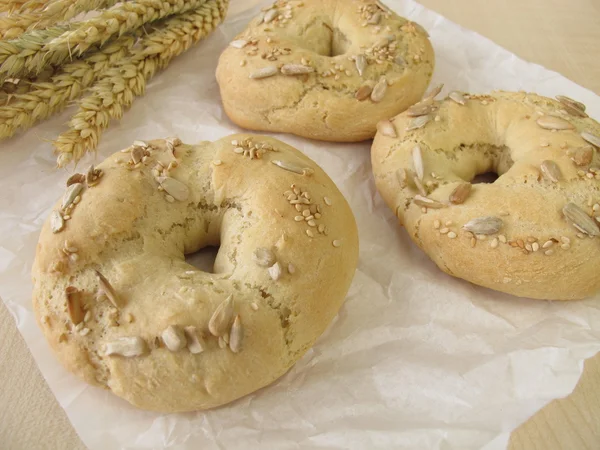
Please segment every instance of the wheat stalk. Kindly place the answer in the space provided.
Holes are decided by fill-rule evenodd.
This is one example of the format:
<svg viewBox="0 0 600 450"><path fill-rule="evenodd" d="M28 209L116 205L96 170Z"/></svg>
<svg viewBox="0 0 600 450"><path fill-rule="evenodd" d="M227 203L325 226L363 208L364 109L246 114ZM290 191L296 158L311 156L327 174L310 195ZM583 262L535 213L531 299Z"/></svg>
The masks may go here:
<svg viewBox="0 0 600 450"><path fill-rule="evenodd" d="M158 69L166 67L172 58L187 50L190 46L210 33L223 19L230 0L210 0L188 14L175 16L166 20L139 41L132 49L129 55L113 67L107 70L99 81L91 90L91 94L79 102L79 110L71 119L69 123L70 130L60 135L54 143L55 152L58 156L58 166L61 167L73 160L77 161L88 151L94 150L97 146L101 131L107 127L111 118L116 119L121 118L124 110L131 105L135 96L143 95L147 83Z"/></svg>
<svg viewBox="0 0 600 450"><path fill-rule="evenodd" d="M52 75L48 81L30 83L29 87L25 92L19 91L9 93L5 105L0 107L0 140L12 136L20 129L29 128L36 122L47 118L63 109L72 101L79 97L107 68L112 66L127 55L136 40L132 35L121 37L97 52L81 60L64 65L59 73ZM24 87L20 81L13 90Z"/></svg>
<svg viewBox="0 0 600 450"><path fill-rule="evenodd" d="M34 11L23 13L9 15L4 17L0 17L0 37L4 39L14 39L28 30L44 28L58 22L64 22L68 21L80 13L89 11L114 5L118 0L53 0L38 11Z"/></svg>
<svg viewBox="0 0 600 450"><path fill-rule="evenodd" d="M98 16L89 20L71 24L69 27L57 27L31 31L22 35L17 39L9 41L0 41L0 83L3 78L29 76L38 72L48 65L59 65L76 53L80 55L95 44L102 45L115 35L122 35L142 26L143 24L161 19L167 16L191 10L206 2L205 0L136 0L117 5L103 12Z"/></svg>

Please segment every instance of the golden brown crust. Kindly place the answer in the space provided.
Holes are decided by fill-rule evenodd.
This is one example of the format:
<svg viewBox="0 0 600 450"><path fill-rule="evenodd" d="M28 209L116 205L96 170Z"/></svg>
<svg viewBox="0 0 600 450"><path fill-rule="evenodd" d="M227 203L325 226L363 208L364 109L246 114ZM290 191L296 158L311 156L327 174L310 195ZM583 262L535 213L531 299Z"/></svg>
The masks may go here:
<svg viewBox="0 0 600 450"><path fill-rule="evenodd" d="M204 142L196 146L175 143L173 157L167 141L157 140L135 157L146 155L138 167L127 162L134 158L133 152L114 154L97 167L103 174L94 186L84 188L63 229L53 234L49 220L42 229L33 270L34 287L33 302L39 324L62 364L88 382L106 387L140 408L163 411L188 411L219 406L267 385L286 372L298 360L330 323L342 303L354 273L358 255L358 241L355 221L349 206L328 176L304 154L281 142L264 136L236 135L212 143ZM236 354L226 346L235 336L213 337L207 325L218 306L231 295L243 332L241 348ZM170 325L193 326L204 335L204 352L193 354L187 349L170 351L159 337ZM220 245L214 273L204 273L187 264L184 256L208 245ZM108 345L121 337L141 337L144 343L141 357L107 356ZM186 197L161 178L159 160L166 169L173 160L168 176L184 184L190 190L185 201L167 197ZM256 264L254 252L264 246L280 266L274 269ZM66 287L72 287L71 308L82 308L81 314L88 317L77 325L80 316L67 308ZM315 210L314 226L306 220L296 221L294 217L304 214L299 209ZM291 170L305 169L305 175L276 166L275 161ZM105 277L110 286L102 286L96 270ZM53 208L60 211L61 201Z"/></svg>
<svg viewBox="0 0 600 450"><path fill-rule="evenodd" d="M587 218L579 217L574 222L592 222L590 234L595 234L594 217L600 216L600 175L598 149L582 138L581 131L600 136L600 127L597 122L575 111L567 112L564 104L535 94L496 92L485 96L464 96L465 106L449 98L434 102L429 122L421 128L406 131L417 122L406 111L392 120L393 130L378 133L372 146L372 164L378 190L414 240L442 270L449 274L489 288L519 296L541 299L572 300L589 296L600 290L600 281L596 268L600 264L599 239L590 237L573 226L574 220L565 218L563 208L569 203L576 204ZM491 216L500 220L501 227L497 232L476 236L463 227L474 219ZM458 192L458 205L449 202L454 191L479 174L495 171L501 176L492 184L473 184L470 192ZM415 180L419 146L423 167L422 191ZM495 225L492 218L485 223L476 223L474 230L480 232ZM460 101L462 94L452 96Z"/></svg>
<svg viewBox="0 0 600 450"><path fill-rule="evenodd" d="M232 121L247 129L290 133L319 140L342 142L361 141L374 137L378 120L392 117L420 99L430 81L434 66L433 50L424 30L418 25L398 16L384 7L377 6L381 2L350 0L308 0L301 2L277 1L274 8L262 14L280 14L280 18L265 24L262 16L253 20L221 55L216 74L225 111ZM355 97L362 86L373 87L384 78L388 82L381 100L373 101L368 96L363 102ZM300 75L283 75L282 66L290 64L306 66L311 73ZM249 78L267 67L277 71L276 75L259 79ZM368 63L361 77L355 60L358 55L365 56Z"/></svg>

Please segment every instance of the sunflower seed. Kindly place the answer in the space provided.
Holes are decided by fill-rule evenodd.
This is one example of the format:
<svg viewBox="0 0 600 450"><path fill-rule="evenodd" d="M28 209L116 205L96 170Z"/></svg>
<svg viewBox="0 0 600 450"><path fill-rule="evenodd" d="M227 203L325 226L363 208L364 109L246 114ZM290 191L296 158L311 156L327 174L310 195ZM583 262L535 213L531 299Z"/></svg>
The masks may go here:
<svg viewBox="0 0 600 450"><path fill-rule="evenodd" d="M79 195L84 187L82 183L74 183L68 187L63 197L61 208L64 209L73 203L74 199Z"/></svg>
<svg viewBox="0 0 600 450"><path fill-rule="evenodd" d="M358 74L362 77L365 69L367 65L367 60L365 56L361 54L362 55L357 55L355 58L355 63Z"/></svg>
<svg viewBox="0 0 600 450"><path fill-rule="evenodd" d="M275 262L272 266L268 268L268 272L271 279L275 281L279 280L282 274L282 268L279 262Z"/></svg>
<svg viewBox="0 0 600 450"><path fill-rule="evenodd" d="M441 209L446 207L447 205L444 204L432 199L430 199L424 196L418 195L416 195L413 200L414 203L420 206L428 208L437 209Z"/></svg>
<svg viewBox="0 0 600 450"><path fill-rule="evenodd" d="M85 180L85 175L79 173L75 173L69 177L66 183L67 188L68 187L76 183L83 183Z"/></svg>
<svg viewBox="0 0 600 450"><path fill-rule="evenodd" d="M253 253L252 257L254 262L258 265L262 267L268 267L272 266L275 262L275 256L272 251L263 247L261 247L256 249Z"/></svg>
<svg viewBox="0 0 600 450"><path fill-rule="evenodd" d="M230 43L230 46L239 49L241 49L248 45L248 41L243 39L238 39L240 40L235 40Z"/></svg>
<svg viewBox="0 0 600 450"><path fill-rule="evenodd" d="M100 272L96 270L95 272L98 278L99 284L101 289L113 306L120 309L120 302L115 290L109 282Z"/></svg>
<svg viewBox="0 0 600 450"><path fill-rule="evenodd" d="M378 128L382 135L394 138L398 137L395 128L393 124L390 120L384 120L380 121L377 128Z"/></svg>
<svg viewBox="0 0 600 450"><path fill-rule="evenodd" d="M399 55L394 59L394 63L402 67L406 66L406 60L400 55Z"/></svg>
<svg viewBox="0 0 600 450"><path fill-rule="evenodd" d="M541 128L549 130L569 130L575 128L571 123L561 118L555 116L545 115L538 118L536 122Z"/></svg>
<svg viewBox="0 0 600 450"><path fill-rule="evenodd" d="M388 85L385 77L381 77L380 79L373 89L371 95L371 100L376 103L382 101L386 93Z"/></svg>
<svg viewBox="0 0 600 450"><path fill-rule="evenodd" d="M233 295L229 295L217 308L209 321L208 328L212 335L217 336L221 336L227 332L233 316L234 308Z"/></svg>
<svg viewBox="0 0 600 450"><path fill-rule="evenodd" d="M444 85L443 83L435 87L425 95L424 99L435 99L436 96L440 94L443 89Z"/></svg>
<svg viewBox="0 0 600 450"><path fill-rule="evenodd" d="M410 117L415 117L424 116L430 114L434 109L432 105L426 104L421 104L420 103L413 105L407 109L406 114Z"/></svg>
<svg viewBox="0 0 600 450"><path fill-rule="evenodd" d="M98 180L98 179L101 175L101 171L94 168L94 165L91 165L88 169L85 176L85 180L88 187L97 184Z"/></svg>
<svg viewBox="0 0 600 450"><path fill-rule="evenodd" d="M558 165L554 161L546 160L542 162L540 168L542 173L551 181L555 183L559 181L562 177L561 171Z"/></svg>
<svg viewBox="0 0 600 450"><path fill-rule="evenodd" d="M170 325L161 333L161 337L166 347L172 352L176 352L181 350L187 346L187 340L183 329L177 325Z"/></svg>
<svg viewBox="0 0 600 450"><path fill-rule="evenodd" d="M413 182L415 186L419 192L422 196L426 196L427 195L427 191L424 186L422 182L421 182L416 174L414 174L413 177Z"/></svg>
<svg viewBox="0 0 600 450"><path fill-rule="evenodd" d="M416 174L420 180L423 180L424 174L424 166L421 149L420 145L416 145L412 150L412 154L413 166Z"/></svg>
<svg viewBox="0 0 600 450"><path fill-rule="evenodd" d="M426 116L421 116L414 118L406 129L406 131L410 131L422 128L432 119L429 115L424 115Z"/></svg>
<svg viewBox="0 0 600 450"><path fill-rule="evenodd" d="M230 331L229 346L232 352L237 353L241 350L242 343L243 337L243 330L240 317L239 315L236 315Z"/></svg>
<svg viewBox="0 0 600 450"><path fill-rule="evenodd" d="M50 226L53 233L57 233L64 229L64 227L65 223L63 218L60 213L56 211L52 211L51 215L50 216Z"/></svg>
<svg viewBox="0 0 600 450"><path fill-rule="evenodd" d="M65 291L67 300L67 309L69 317L72 323L76 325L82 322L84 317L84 313L82 307L81 299L82 293L76 288L72 286L68 286Z"/></svg>
<svg viewBox="0 0 600 450"><path fill-rule="evenodd" d="M281 67L281 73L285 75L295 75L306 74L314 72L315 70L314 68L306 65L298 64L286 64Z"/></svg>
<svg viewBox="0 0 600 450"><path fill-rule="evenodd" d="M295 266L291 263L289 263L288 266L288 273L290 274L294 274L296 270Z"/></svg>
<svg viewBox="0 0 600 450"><path fill-rule="evenodd" d="M569 106L582 112L586 111L586 105L566 96L558 95L557 94L556 98L559 102L566 106Z"/></svg>
<svg viewBox="0 0 600 450"><path fill-rule="evenodd" d="M462 93L457 91L454 91L449 94L449 98L455 102L461 105L465 105L466 104L466 100Z"/></svg>
<svg viewBox="0 0 600 450"><path fill-rule="evenodd" d="M590 164L593 159L594 151L592 146L582 147L573 149L568 152L575 165L580 166L585 166Z"/></svg>
<svg viewBox="0 0 600 450"><path fill-rule="evenodd" d="M147 352L148 348L146 343L141 337L122 337L113 341L106 343L105 350L105 355L109 356L114 355L118 355L126 357L131 357L140 356Z"/></svg>
<svg viewBox="0 0 600 450"><path fill-rule="evenodd" d="M264 20L263 18L264 23L269 23L273 21L279 14L279 13L277 9L271 9L265 13Z"/></svg>
<svg viewBox="0 0 600 450"><path fill-rule="evenodd" d="M503 222L500 218L491 216L487 216L473 219L463 226L462 228L475 234L485 235L489 235L497 233L503 226Z"/></svg>
<svg viewBox="0 0 600 450"><path fill-rule="evenodd" d="M598 227L597 223L580 208L573 203L567 203L562 210L564 215L572 224L576 228L582 232L587 234L590 236L600 236L600 230Z"/></svg>
<svg viewBox="0 0 600 450"><path fill-rule="evenodd" d="M408 170L403 168L399 168L397 172L397 177L399 184L402 189L406 188L414 175L415 174L409 174Z"/></svg>
<svg viewBox="0 0 600 450"><path fill-rule="evenodd" d="M261 79L270 77L275 75L279 72L278 71L277 67L273 66L269 66L257 70L250 74L248 78L255 79Z"/></svg>
<svg viewBox="0 0 600 450"><path fill-rule="evenodd" d="M139 140L134 140L133 145L134 147L138 147L144 149L146 149L150 146L145 141Z"/></svg>
<svg viewBox="0 0 600 450"><path fill-rule="evenodd" d="M598 148L600 148L600 137L589 132L585 131L581 132L581 136L584 140Z"/></svg>
<svg viewBox="0 0 600 450"><path fill-rule="evenodd" d="M449 197L450 203L455 204L462 204L469 196L471 192L472 188L471 183L461 183L453 190Z"/></svg>
<svg viewBox="0 0 600 450"><path fill-rule="evenodd" d="M173 178L169 177L158 177L157 180L165 191L174 198L179 201L186 201L189 197L189 188L183 183Z"/></svg>
<svg viewBox="0 0 600 450"><path fill-rule="evenodd" d="M359 101L363 101L370 97L371 94L373 90L372 86L368 84L365 84L358 89L355 95L355 96Z"/></svg>
<svg viewBox="0 0 600 450"><path fill-rule="evenodd" d="M285 170L295 173L303 175L309 175L313 173L313 170L310 168L300 166L286 161L280 160L271 160L271 163Z"/></svg>
<svg viewBox="0 0 600 450"><path fill-rule="evenodd" d="M141 162L143 157L144 157L144 151L142 148L138 147L134 147L131 153L131 156L133 164L137 164Z"/></svg>

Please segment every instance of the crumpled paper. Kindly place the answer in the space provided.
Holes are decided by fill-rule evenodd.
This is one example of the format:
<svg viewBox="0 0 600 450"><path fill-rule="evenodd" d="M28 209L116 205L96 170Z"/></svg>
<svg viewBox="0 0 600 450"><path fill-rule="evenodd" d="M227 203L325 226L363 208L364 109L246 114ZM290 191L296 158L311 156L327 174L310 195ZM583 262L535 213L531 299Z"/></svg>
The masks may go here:
<svg viewBox="0 0 600 450"><path fill-rule="evenodd" d="M445 275L413 244L375 191L369 160L369 142L356 144L319 143L288 135L276 136L305 152L326 170L351 203L359 227L361 246L359 267L345 304L334 323L302 360L278 382L230 405L208 412L162 415L137 410L108 392L87 386L65 371L55 360L34 321L30 299L30 272L39 231L55 200L62 195L67 173L55 169L48 140L57 136L68 116L68 112L0 145L0 291L43 374L82 440L90 449L198 449L286 449L309 448L382 449L505 449L511 431L551 400L571 393L580 375L584 360L600 350L600 297L573 303L531 301L500 294ZM219 54L267 1L233 0L227 21L214 34L181 57L152 81L145 97L137 100L129 112L104 134L96 160L100 160L136 140L178 136L186 143L216 139L240 130L229 121L222 110L214 74ZM387 0L394 11L421 24L430 32L438 60L433 83L445 82L446 88L482 93L493 89L528 90L549 96L563 93L586 103L591 117L600 118L600 98L556 73L521 60L481 36L461 28L410 0Z"/></svg>

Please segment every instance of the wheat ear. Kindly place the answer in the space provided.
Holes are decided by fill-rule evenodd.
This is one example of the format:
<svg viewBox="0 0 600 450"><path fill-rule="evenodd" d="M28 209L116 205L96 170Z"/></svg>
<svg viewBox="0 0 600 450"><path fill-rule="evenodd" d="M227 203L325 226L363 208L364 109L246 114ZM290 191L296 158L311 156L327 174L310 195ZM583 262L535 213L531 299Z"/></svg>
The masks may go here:
<svg viewBox="0 0 600 450"><path fill-rule="evenodd" d="M43 50L48 52L66 55L70 52L80 54L85 51L92 45L98 43L102 44L115 35L122 35L138 28L145 24L159 20L171 15L179 14L196 9L208 0L136 0L130 2L122 3L102 12L98 17L76 24L72 30L50 41Z"/></svg>
<svg viewBox="0 0 600 450"><path fill-rule="evenodd" d="M17 39L9 41L0 41L0 83L5 78L30 76L38 72L48 65L59 65L76 54L81 54L94 44L103 44L116 35L122 35L134 30L142 25L174 14L191 10L206 2L206 0L134 0L119 4L103 12L98 16L89 20L70 24L70 27L56 27L43 30L35 30L23 34Z"/></svg>
<svg viewBox="0 0 600 450"><path fill-rule="evenodd" d="M69 123L70 130L60 135L54 143L55 152L58 156L58 166L62 167L72 161L78 161L88 151L94 150L97 146L101 131L107 127L111 118L118 119L122 117L124 109L130 106L136 96L143 95L147 83L157 70L168 65L172 58L187 50L190 46L210 33L225 17L229 0L210 0L192 12L170 18L161 23L134 46L128 56L105 72L99 82L92 87L90 95L79 102L79 110L71 119Z"/></svg>
<svg viewBox="0 0 600 450"><path fill-rule="evenodd" d="M54 0L38 11L8 15L4 17L0 17L0 37L4 39L14 39L28 30L45 28L57 22L64 22L68 21L80 13L89 11L114 5L117 0Z"/></svg>
<svg viewBox="0 0 600 450"><path fill-rule="evenodd" d="M41 30L35 30L22 34L19 38L12 40L0 40L0 84L7 78L26 78L32 74L36 74L40 72L45 68L53 64L53 60L49 58L41 51L45 44L54 38L69 30L68 26L63 26L59 27L51 27Z"/></svg>
<svg viewBox="0 0 600 450"><path fill-rule="evenodd" d="M115 40L100 51L80 60L64 65L59 72L50 77L49 81L30 83L29 88L24 92L18 90L13 93L9 93L5 106L0 106L0 140L14 135L18 130L28 128L38 121L43 120L62 110L72 101L80 97L84 90L91 86L100 74L126 56L136 40L133 36L127 35ZM25 88L19 83L15 89Z"/></svg>
<svg viewBox="0 0 600 450"><path fill-rule="evenodd" d="M27 12L32 11L43 8L48 2L48 0L3 0L0 4L0 12L6 12L10 13L15 12Z"/></svg>

